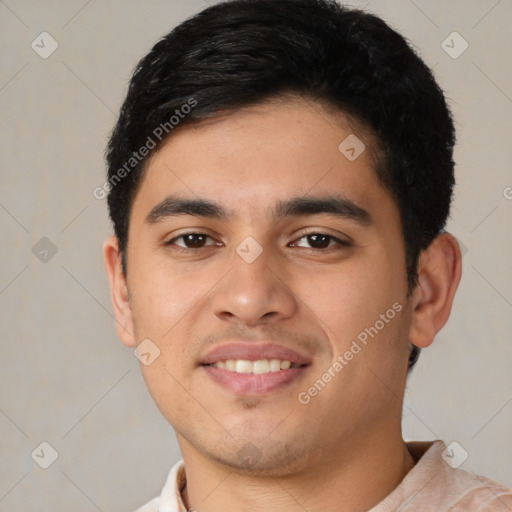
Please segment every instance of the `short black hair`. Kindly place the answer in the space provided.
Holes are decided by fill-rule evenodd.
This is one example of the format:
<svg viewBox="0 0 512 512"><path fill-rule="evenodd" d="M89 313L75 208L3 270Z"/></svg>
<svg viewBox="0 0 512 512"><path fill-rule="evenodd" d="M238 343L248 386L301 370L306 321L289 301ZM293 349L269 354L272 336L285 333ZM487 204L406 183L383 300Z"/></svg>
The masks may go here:
<svg viewBox="0 0 512 512"><path fill-rule="evenodd" d="M225 113L273 99L285 99L292 95L319 102L334 114L343 113L356 120L378 140L380 158L375 170L378 178L396 202L402 223L409 295L417 284L417 267L419 255L444 228L449 214L455 180L453 154L455 135L452 117L444 96L431 71L404 38L378 17L362 10L345 7L332 0L228 0L209 7L183 22L159 41L137 65L106 151L109 212L119 244L124 273L127 269L126 253L130 210L147 158L177 129ZM413 346L408 368L413 367L420 350Z"/></svg>

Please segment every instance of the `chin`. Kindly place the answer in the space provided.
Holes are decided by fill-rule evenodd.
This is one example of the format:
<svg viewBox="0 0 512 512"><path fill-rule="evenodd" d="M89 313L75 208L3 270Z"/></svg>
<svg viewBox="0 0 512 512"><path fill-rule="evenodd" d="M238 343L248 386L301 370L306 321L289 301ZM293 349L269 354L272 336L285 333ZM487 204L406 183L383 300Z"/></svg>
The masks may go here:
<svg viewBox="0 0 512 512"><path fill-rule="evenodd" d="M254 429L254 425L245 425L246 436L240 435L235 435L228 429L217 432L216 440L211 436L214 432L208 430L180 433L188 445L187 449L191 448L205 458L237 473L265 477L280 477L299 473L310 466L317 452L314 442L310 445L306 443L306 437L313 438L302 434L297 435L298 427L294 427L293 431L286 432L282 424L276 427L276 421L262 428L261 424ZM209 439L204 437L210 433Z"/></svg>

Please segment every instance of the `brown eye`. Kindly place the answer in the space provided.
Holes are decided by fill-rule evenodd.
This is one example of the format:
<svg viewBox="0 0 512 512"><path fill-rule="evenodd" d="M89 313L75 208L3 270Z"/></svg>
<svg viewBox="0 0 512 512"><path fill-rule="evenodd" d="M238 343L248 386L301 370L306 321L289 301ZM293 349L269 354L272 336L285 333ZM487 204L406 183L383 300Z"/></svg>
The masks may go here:
<svg viewBox="0 0 512 512"><path fill-rule="evenodd" d="M207 236L200 234L189 234L181 236L183 238L185 245L189 248L196 248L203 247Z"/></svg>
<svg viewBox="0 0 512 512"><path fill-rule="evenodd" d="M307 234L304 234L297 242L292 244L297 246L315 250L319 250L335 248L337 246L344 246L346 247L352 245L348 242L340 239L331 235L324 233L311 233ZM308 245L301 245L305 243Z"/></svg>
<svg viewBox="0 0 512 512"><path fill-rule="evenodd" d="M193 250L196 249L200 249L209 245L215 245L212 243L206 244L207 240L212 238L208 235L203 233L192 233L186 233L178 236L170 240L165 245L175 245L180 248ZM181 244L177 242L181 240Z"/></svg>
<svg viewBox="0 0 512 512"><path fill-rule="evenodd" d="M317 234L313 234L311 235L307 235L307 239L309 244L318 249L319 248L324 248L328 247L332 237L328 236L329 235Z"/></svg>

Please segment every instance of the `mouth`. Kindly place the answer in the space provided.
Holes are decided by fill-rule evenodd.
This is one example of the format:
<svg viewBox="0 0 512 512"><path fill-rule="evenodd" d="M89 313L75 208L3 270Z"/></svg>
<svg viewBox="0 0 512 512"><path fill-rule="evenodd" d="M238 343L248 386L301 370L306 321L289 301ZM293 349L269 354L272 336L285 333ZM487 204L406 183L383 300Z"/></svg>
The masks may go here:
<svg viewBox="0 0 512 512"><path fill-rule="evenodd" d="M220 346L211 351L200 364L207 376L222 387L231 391L240 396L259 396L268 394L291 383L302 376L312 362L308 358L282 346L271 344L254 344L250 342L244 342Z"/></svg>
<svg viewBox="0 0 512 512"><path fill-rule="evenodd" d="M220 361L204 366L208 366L231 372L235 372L241 374L255 374L259 375L266 374L270 372L278 372L298 368L305 366L287 360L273 359L262 359L254 361L243 359L229 359L224 361Z"/></svg>

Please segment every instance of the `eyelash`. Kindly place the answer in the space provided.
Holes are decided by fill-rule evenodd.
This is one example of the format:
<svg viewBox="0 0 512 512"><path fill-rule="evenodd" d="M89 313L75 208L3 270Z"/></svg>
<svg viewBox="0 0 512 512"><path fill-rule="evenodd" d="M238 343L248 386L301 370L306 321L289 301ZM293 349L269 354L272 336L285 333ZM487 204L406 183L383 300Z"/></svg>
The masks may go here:
<svg viewBox="0 0 512 512"><path fill-rule="evenodd" d="M299 241L308 236L317 235L328 237L332 241L336 242L337 246L332 246L325 248L301 248L314 252L319 252L328 253L352 246L352 243L348 241L340 239L328 233L316 231L302 233L295 241ZM206 233L193 231L191 232L183 233L173 238L164 244L167 246L173 246L175 241L190 235L196 235L214 239ZM215 246L215 244L199 248L185 248L178 246L174 246L173 250L182 253L196 253L207 247Z"/></svg>

